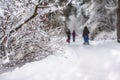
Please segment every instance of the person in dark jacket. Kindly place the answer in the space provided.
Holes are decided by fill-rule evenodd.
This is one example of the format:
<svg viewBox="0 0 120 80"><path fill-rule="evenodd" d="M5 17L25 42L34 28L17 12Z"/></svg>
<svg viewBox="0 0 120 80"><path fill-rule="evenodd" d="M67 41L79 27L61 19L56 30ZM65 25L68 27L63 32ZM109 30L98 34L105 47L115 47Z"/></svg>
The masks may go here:
<svg viewBox="0 0 120 80"><path fill-rule="evenodd" d="M74 43L75 41L76 33L74 29L72 33L73 41Z"/></svg>
<svg viewBox="0 0 120 80"><path fill-rule="evenodd" d="M71 33L70 29L67 29L66 33L67 35L67 40L66 40L69 44L70 42L71 37Z"/></svg>
<svg viewBox="0 0 120 80"><path fill-rule="evenodd" d="M89 31L87 27L88 26L85 26L83 32L82 37L83 35L84 40L84 44L89 44Z"/></svg>

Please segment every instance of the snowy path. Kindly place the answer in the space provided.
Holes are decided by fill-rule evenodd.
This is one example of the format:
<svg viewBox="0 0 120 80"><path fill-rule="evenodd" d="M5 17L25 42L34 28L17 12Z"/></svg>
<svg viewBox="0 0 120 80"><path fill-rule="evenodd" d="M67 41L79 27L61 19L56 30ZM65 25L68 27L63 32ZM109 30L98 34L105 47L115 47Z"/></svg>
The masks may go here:
<svg viewBox="0 0 120 80"><path fill-rule="evenodd" d="M77 71L80 75L80 79L75 79L78 80L120 80L120 52L120 45L115 42L107 41L109 42L100 41L102 42L91 42L91 45L89 46L82 46L77 43L81 43L79 42L70 44L68 47L69 49L66 50L72 50L69 52L73 53L70 55L76 55L76 59L79 59L76 61L80 62L78 63L79 65L79 69ZM78 75L77 73L76 75ZM72 78L71 80L73 80Z"/></svg>
<svg viewBox="0 0 120 80"><path fill-rule="evenodd" d="M120 80L120 44L118 44L114 41L94 41L90 43L92 44L88 46L82 45L82 44L80 40L79 39L76 43L66 44L65 44L63 48L65 52L65 54L59 54L50 56L47 58L41 61L29 63L20 68L15 69L13 72L8 72L1 75L0 76L0 80Z"/></svg>

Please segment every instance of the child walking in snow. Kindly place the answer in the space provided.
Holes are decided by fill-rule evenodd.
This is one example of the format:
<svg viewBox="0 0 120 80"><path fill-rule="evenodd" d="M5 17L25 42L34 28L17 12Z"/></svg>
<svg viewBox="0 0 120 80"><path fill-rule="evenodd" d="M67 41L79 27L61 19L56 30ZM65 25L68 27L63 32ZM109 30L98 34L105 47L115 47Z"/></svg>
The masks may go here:
<svg viewBox="0 0 120 80"><path fill-rule="evenodd" d="M74 43L75 41L76 33L74 29L72 33L73 41Z"/></svg>
<svg viewBox="0 0 120 80"><path fill-rule="evenodd" d="M67 36L67 40L65 40L69 43L70 43L71 35L70 29L69 28L66 32Z"/></svg>

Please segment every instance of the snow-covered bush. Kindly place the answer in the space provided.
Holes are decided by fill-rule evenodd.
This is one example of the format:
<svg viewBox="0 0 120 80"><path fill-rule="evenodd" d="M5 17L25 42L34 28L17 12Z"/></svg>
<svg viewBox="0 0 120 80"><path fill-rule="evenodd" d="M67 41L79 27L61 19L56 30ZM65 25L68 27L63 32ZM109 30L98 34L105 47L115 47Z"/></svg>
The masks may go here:
<svg viewBox="0 0 120 80"><path fill-rule="evenodd" d="M112 31L114 32L102 32L98 35L96 36L94 40L98 40L96 41L101 40L113 40L117 39L116 32L117 31Z"/></svg>
<svg viewBox="0 0 120 80"><path fill-rule="evenodd" d="M11 0L3 0L1 1L0 2L0 6L2 6L0 10L2 11L0 15L0 22L1 20L0 27L0 50L0 64L2 64L5 68L5 66L9 67L10 66L14 66L18 64L22 64L28 62L34 61L35 60L39 60L44 58L51 54L55 53L56 50L54 50L60 46L52 47L49 45L52 43L51 38L60 33L62 29L58 27L62 25L60 24L55 24L59 22L59 20L58 19L52 16L53 15L57 15L53 12L57 11L57 8L53 5L49 5L46 2L38 0L15 0L17 1ZM57 44L57 42L52 42L55 44ZM57 22L54 22L55 21ZM59 31L56 31L57 30Z"/></svg>

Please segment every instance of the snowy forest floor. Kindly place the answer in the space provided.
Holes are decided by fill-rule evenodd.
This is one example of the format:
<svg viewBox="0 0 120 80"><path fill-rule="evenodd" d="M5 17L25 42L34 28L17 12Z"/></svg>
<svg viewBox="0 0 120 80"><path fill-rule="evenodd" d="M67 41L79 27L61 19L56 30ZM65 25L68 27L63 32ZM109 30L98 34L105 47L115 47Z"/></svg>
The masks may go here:
<svg viewBox="0 0 120 80"><path fill-rule="evenodd" d="M83 41L79 39L76 39L78 40L74 43L72 42L69 44L67 44L64 39L63 51L65 51L61 54L52 55L40 61L29 63L25 64L24 66L20 68L16 68L14 71L5 73L0 75L0 80L120 80L120 44L119 44L115 41L110 40L102 41L90 41L90 45L83 45L82 43Z"/></svg>

